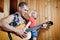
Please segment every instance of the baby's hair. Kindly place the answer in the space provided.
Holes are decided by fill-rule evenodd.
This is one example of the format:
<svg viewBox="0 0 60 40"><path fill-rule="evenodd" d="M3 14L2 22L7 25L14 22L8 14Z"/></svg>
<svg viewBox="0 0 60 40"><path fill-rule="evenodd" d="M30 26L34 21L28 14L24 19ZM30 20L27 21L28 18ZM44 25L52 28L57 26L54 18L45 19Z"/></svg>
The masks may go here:
<svg viewBox="0 0 60 40"><path fill-rule="evenodd" d="M32 17L37 18L37 11L35 10L33 10L30 15Z"/></svg>

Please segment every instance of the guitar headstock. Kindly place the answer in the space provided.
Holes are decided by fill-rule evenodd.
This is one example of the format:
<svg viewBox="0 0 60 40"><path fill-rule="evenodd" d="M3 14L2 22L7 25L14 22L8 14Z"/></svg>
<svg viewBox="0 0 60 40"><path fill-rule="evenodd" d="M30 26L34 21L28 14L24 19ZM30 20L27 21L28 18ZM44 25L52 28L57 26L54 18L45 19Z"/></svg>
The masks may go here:
<svg viewBox="0 0 60 40"><path fill-rule="evenodd" d="M49 27L53 25L53 22L52 21L48 21L48 22L42 24L47 24L47 27Z"/></svg>

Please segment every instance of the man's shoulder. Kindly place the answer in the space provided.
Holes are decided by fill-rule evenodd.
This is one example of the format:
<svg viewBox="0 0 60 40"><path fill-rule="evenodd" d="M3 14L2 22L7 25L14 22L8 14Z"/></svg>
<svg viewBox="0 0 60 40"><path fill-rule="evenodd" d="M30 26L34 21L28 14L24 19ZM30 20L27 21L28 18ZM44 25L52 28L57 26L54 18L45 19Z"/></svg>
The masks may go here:
<svg viewBox="0 0 60 40"><path fill-rule="evenodd" d="M18 16L19 15L18 12L13 13L15 14L8 15L11 17Z"/></svg>

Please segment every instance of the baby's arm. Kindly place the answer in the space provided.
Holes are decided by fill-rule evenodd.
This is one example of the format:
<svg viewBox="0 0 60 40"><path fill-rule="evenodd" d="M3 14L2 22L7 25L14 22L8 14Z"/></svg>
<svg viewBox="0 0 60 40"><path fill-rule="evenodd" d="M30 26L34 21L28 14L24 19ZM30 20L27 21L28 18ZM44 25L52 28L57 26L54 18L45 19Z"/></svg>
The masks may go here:
<svg viewBox="0 0 60 40"><path fill-rule="evenodd" d="M30 26L31 22L30 20L25 27L25 29L23 30L25 30Z"/></svg>

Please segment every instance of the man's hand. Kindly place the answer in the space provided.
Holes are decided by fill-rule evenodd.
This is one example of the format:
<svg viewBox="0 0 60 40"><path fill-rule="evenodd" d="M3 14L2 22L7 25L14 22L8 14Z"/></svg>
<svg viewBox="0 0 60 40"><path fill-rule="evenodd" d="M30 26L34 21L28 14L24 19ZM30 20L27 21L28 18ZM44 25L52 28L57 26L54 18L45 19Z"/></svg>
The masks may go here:
<svg viewBox="0 0 60 40"><path fill-rule="evenodd" d="M19 29L21 30L18 30L15 32L18 36L22 38L22 39L27 37L27 31L26 33L23 29Z"/></svg>

